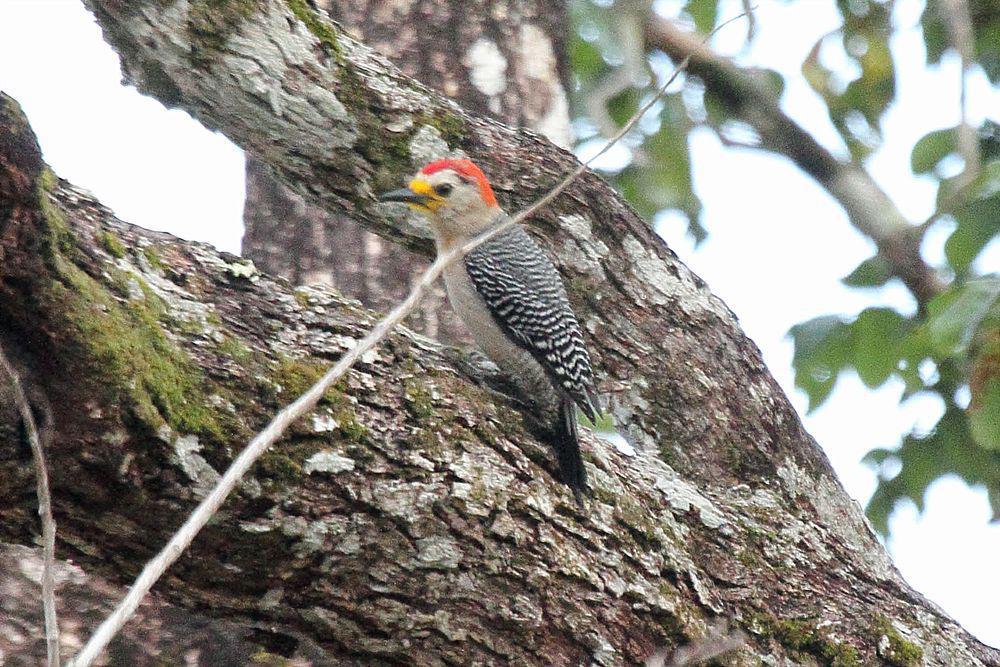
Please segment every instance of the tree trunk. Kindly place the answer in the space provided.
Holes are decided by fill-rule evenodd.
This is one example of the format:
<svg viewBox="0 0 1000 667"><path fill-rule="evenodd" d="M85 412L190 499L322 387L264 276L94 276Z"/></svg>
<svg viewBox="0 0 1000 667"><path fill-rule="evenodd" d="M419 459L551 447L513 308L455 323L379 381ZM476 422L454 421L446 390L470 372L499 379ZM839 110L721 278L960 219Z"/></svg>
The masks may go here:
<svg viewBox="0 0 1000 667"><path fill-rule="evenodd" d="M458 101L465 110L494 117L508 125L532 128L559 145L569 147L571 136L565 81L564 35L567 29L567 5L539 0L453 0L415 3L408 0L333 2L327 0L318 4L354 36L378 50L406 73ZM264 162L248 155L243 254L268 273L288 278L295 284L327 284L373 308L385 311L405 295L414 276L428 265L422 257L381 239L344 215L333 214L311 204L279 182ZM468 335L445 301L443 290L435 289L409 324L417 331L448 341L464 341Z"/></svg>
<svg viewBox="0 0 1000 667"><path fill-rule="evenodd" d="M158 589L172 602L219 617L267 624L274 651L293 656L301 636L317 644L329 664L627 664L702 639L719 616L746 630L747 644L727 664L1000 665L1000 654L978 642L904 583L733 317L602 180L588 172L533 222L554 247L619 423L644 450L636 453L587 437L585 458L596 496L581 510L555 478L551 454L523 431L517 414L458 359L424 338L401 330L332 391L320 409L268 455ZM51 459L61 554L116 582L133 575L256 427L358 338L371 317L326 288L290 288L206 248L128 227L64 182L36 187L41 167L23 122L0 135L0 212L0 326L52 406ZM510 210L536 197L576 164L572 156L534 135L465 113L452 102L406 78L297 1L211 6L186 2L131 4L89 1L132 80L170 105L181 106L256 153L306 195L424 253L431 247L420 227L397 207L374 204L373 192L398 184L417 163L453 144L484 165ZM3 539L26 543L34 526L29 470L14 459L14 442L5 448Z"/></svg>
<svg viewBox="0 0 1000 667"><path fill-rule="evenodd" d="M271 631L267 624L253 621L217 618L172 604L157 596L150 596L140 606L136 614L108 649L105 664L126 667L160 667L179 664L218 667L254 665L292 667L329 664L328 654L302 635L290 639ZM0 663L8 667L35 667L46 662L45 627L39 608L39 576L42 570L42 549L0 543L0 590L4 591L0 605ZM127 590L122 584L100 577L72 562L57 561L55 570L61 624L65 629L62 634L64 658L80 647L80 642L87 638L78 633L92 630L111 612ZM295 655L303 660L297 663L280 660L280 650L294 644Z"/></svg>

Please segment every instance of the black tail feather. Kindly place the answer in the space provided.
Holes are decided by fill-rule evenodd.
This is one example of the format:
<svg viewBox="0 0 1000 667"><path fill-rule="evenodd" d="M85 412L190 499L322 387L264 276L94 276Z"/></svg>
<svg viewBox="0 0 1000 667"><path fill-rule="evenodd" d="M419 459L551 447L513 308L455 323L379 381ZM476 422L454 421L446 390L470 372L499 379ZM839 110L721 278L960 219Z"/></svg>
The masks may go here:
<svg viewBox="0 0 1000 667"><path fill-rule="evenodd" d="M582 505L583 499L591 493L587 483L587 476L580 450L575 405L572 399L564 397L560 410L560 417L554 425L552 444L556 453L562 479L572 489L577 502Z"/></svg>

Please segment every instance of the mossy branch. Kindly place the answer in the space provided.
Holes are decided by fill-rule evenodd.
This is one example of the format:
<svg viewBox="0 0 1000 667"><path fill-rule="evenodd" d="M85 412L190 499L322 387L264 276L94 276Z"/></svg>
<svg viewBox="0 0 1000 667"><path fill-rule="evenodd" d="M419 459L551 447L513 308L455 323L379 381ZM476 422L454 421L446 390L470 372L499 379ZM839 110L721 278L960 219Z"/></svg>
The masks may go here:
<svg viewBox="0 0 1000 667"><path fill-rule="evenodd" d="M291 425L313 409L324 396L362 357L385 339L391 331L409 316L443 273L446 268L504 230L523 222L553 201L587 170L590 164L598 159L620 141L663 96L687 65L687 58L674 69L671 75L602 148L585 162L580 164L554 187L529 206L519 211L504 222L489 229L462 245L439 255L433 263L415 282L408 296L380 320L319 379L293 402L279 412L264 429L257 434L229 467L216 485L164 547L147 565L116 609L99 627L71 663L73 667L88 667L97 658L114 636L134 613L142 599L165 572L190 545L194 538L215 514L254 464L284 433ZM741 14L720 24L704 41L730 23L744 16Z"/></svg>

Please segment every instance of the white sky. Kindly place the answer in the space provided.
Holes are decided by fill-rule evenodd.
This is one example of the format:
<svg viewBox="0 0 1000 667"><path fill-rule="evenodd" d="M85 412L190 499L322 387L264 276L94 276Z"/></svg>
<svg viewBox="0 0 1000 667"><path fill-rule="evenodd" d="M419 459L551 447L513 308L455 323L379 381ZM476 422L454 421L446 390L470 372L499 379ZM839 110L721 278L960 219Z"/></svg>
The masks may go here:
<svg viewBox="0 0 1000 667"><path fill-rule="evenodd" d="M187 116L120 85L118 61L88 13L77 0L0 0L0 88L20 102L38 135L46 160L60 176L90 190L125 221L239 252L244 189L242 153L219 134L209 132ZM913 302L903 288L894 285L874 293L844 288L838 281L872 253L872 245L851 229L842 210L813 182L785 160L754 151L726 149L707 131L692 138L696 188L705 206L703 221L711 236L698 250L693 249L680 224L666 218L658 228L671 246L733 309L802 415L808 402L793 386L790 344L784 335L792 325L823 313L852 314L869 305L893 305L907 311ZM910 505L893 513L890 551L906 579L985 642L1000 647L997 601L1000 597L1000 526L990 526L985 494L951 478L938 481L929 489L922 517ZM912 177L908 153L916 139L933 129L954 126L958 118L958 66L952 60L939 70L926 71L918 22L921 0L898 0L894 18L902 29L892 44L897 64L899 100L885 116L886 144L870 161L870 170L909 218L920 221L932 212L934 191L930 181ZM933 400L914 399L899 407L900 384L892 384L872 393L854 376L842 378L829 402L803 421L824 448L849 493L864 504L874 488L874 476L859 460L871 448L895 445L905 431L934 425L941 409ZM783 109L837 154L845 152L821 104L799 74L800 64L817 39L840 24L830 0L803 0L793 3L758 0L758 39L741 61L779 70L787 79ZM1000 107L1000 94L980 75L971 86L970 105L974 119ZM716 37L716 49L737 55L743 30L737 24ZM1000 248L996 244L979 265L1000 268ZM725 0L722 17L740 12L738 0ZM931 241L931 253L939 253L944 234Z"/></svg>

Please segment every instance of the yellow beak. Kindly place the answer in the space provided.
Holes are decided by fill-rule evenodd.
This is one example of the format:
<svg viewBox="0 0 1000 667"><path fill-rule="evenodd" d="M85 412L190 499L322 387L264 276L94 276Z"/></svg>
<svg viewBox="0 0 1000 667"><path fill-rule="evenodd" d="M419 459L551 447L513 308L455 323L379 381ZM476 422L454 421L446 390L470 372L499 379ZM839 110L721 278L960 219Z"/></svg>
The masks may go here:
<svg viewBox="0 0 1000 667"><path fill-rule="evenodd" d="M425 212L434 212L444 203L444 199L435 193L432 186L425 180L420 178L413 178L406 188L385 193L379 196L379 200L384 202L391 201L406 203L412 209Z"/></svg>

